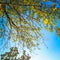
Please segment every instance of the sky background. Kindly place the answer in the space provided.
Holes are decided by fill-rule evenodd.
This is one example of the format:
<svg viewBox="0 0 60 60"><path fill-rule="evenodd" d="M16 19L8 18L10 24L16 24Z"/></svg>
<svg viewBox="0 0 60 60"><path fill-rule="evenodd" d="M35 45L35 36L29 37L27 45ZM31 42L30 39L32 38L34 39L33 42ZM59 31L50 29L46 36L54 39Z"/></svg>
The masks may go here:
<svg viewBox="0 0 60 60"><path fill-rule="evenodd" d="M47 49L46 47L43 43L40 47L41 47L41 50L40 51L36 51L36 53L37 55L32 56L32 59L30 60L60 60L60 39L56 34L55 32L50 32L43 30L45 31L45 35L47 35L44 37L48 37L48 40L45 40L45 42L48 47Z"/></svg>
<svg viewBox="0 0 60 60"><path fill-rule="evenodd" d="M37 49L33 53L31 53L31 60L60 60L60 37L58 37L55 31L52 32L49 32L49 31L43 29L43 31L42 31L45 35L44 35L44 38L47 38L47 40L44 41L47 46L47 47L44 44L42 44L40 46L41 49L40 50L37 50ZM2 49L4 47L4 44L7 44L9 41L7 40L7 37L5 36L4 37L0 38L0 54L5 53L5 51L9 51L9 49L6 49L4 50L4 49ZM0 28L2 28L4 30L6 29L6 31L8 31L9 32L9 30L7 30L8 28L6 27L6 18L4 18L5 19L3 23L1 23L2 21L0 17ZM60 27L60 21L57 22L57 25ZM4 35L4 32L2 31L2 33L0 33L0 36L2 34ZM56 7L59 7L59 4L56 4ZM47 6L52 3L51 1L49 4L47 3ZM9 45L9 46L6 46L10 48L11 46ZM7 33L5 33L6 35L9 35ZM4 26L2 26L3 24ZM58 0L59 1L59 0ZM58 19L57 20L58 20ZM11 44L12 44L12 43ZM47 48L48 47L48 48Z"/></svg>

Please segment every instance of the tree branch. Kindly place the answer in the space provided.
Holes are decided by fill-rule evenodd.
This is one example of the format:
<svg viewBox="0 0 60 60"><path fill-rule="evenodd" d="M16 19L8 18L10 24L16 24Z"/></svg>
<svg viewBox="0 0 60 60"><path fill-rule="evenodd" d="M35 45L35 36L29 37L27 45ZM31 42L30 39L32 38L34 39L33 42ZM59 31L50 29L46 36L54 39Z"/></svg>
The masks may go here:
<svg viewBox="0 0 60 60"><path fill-rule="evenodd" d="M5 5L3 5L4 11L5 14L8 19L9 22L11 26L15 26L13 27L18 28L16 25L15 23L14 25L14 23L10 17L9 16L6 10Z"/></svg>

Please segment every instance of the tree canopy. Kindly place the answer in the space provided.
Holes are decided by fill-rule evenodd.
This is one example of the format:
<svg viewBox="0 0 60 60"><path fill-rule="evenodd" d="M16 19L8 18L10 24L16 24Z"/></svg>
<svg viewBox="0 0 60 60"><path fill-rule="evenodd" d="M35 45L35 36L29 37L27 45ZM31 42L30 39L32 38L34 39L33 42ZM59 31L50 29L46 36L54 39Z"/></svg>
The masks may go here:
<svg viewBox="0 0 60 60"><path fill-rule="evenodd" d="M49 0L42 0L44 1L40 0L0 0L0 16L2 19L3 21L4 16L7 21L6 26L8 26L10 30L9 37L10 40L14 42L18 42L16 41L21 42L23 43L20 43L24 46L22 47L27 47L29 49L33 47L38 46L40 44L38 40L38 38L43 38L43 33L42 35L41 31L43 27L51 32L55 30L55 31L58 30L57 24L56 23L56 19L59 19L60 21L60 8L58 7L56 7L56 3L52 2L54 3L51 3L51 5L47 5L46 1L47 2L49 3ZM0 29L0 32L2 32L2 29ZM60 36L60 34L57 35Z"/></svg>

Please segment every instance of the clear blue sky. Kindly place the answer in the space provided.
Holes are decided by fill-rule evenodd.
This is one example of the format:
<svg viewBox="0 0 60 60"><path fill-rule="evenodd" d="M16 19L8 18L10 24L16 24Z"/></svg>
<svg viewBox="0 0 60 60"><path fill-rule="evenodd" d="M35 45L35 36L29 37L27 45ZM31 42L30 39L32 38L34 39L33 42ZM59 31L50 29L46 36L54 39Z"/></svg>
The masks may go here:
<svg viewBox="0 0 60 60"><path fill-rule="evenodd" d="M60 60L60 38L55 34L57 33L53 32L52 33L44 30L45 32L45 38L48 38L48 40L45 40L45 42L48 47L47 49L46 47L43 43L40 47L41 47L41 50L39 52L37 49L35 55L34 53L31 60ZM36 54L37 54L37 55L36 56Z"/></svg>

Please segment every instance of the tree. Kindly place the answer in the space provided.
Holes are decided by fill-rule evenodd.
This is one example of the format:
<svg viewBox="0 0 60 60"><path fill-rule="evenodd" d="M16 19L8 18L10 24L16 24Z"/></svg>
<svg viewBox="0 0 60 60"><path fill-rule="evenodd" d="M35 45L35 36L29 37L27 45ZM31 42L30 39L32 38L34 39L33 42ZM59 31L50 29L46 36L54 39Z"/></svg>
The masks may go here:
<svg viewBox="0 0 60 60"><path fill-rule="evenodd" d="M26 55L26 51L24 49L23 54L20 59L21 60L30 60L31 57L28 55Z"/></svg>
<svg viewBox="0 0 60 60"><path fill-rule="evenodd" d="M26 55L26 51L24 49L23 54L23 55L17 59L17 55L20 54L18 52L18 48L16 47L11 47L9 52L4 53L6 54L1 54L1 60L29 60L31 58L28 53L28 55Z"/></svg>
<svg viewBox="0 0 60 60"><path fill-rule="evenodd" d="M39 0L23 0L25 1L21 0L2 0L4 1L0 0L0 11L1 9L0 14L0 18L1 16L3 20L3 17L6 17L7 19L7 23L6 23L10 30L9 39L13 41L14 42L18 42L16 41L21 42L22 40L22 43L21 43L23 47L27 47L28 49L32 49L31 48L39 45L41 43L37 43L39 42L38 39L38 38L42 38L43 37L43 33L42 35L41 30L43 27L42 25L44 25L44 28L52 32L54 30L56 30L57 26L55 21L56 17L59 19L60 19L60 14L59 16L60 10L60 9L56 7L56 4L54 3L51 4L53 5L48 8L46 5L46 2L50 1L48 0L43 0L45 1ZM0 33L2 31L0 28Z"/></svg>
<svg viewBox="0 0 60 60"><path fill-rule="evenodd" d="M1 60L17 60L17 58L16 58L18 54L18 48L16 47L11 47L10 50L10 52L6 52L5 54L1 54Z"/></svg>

